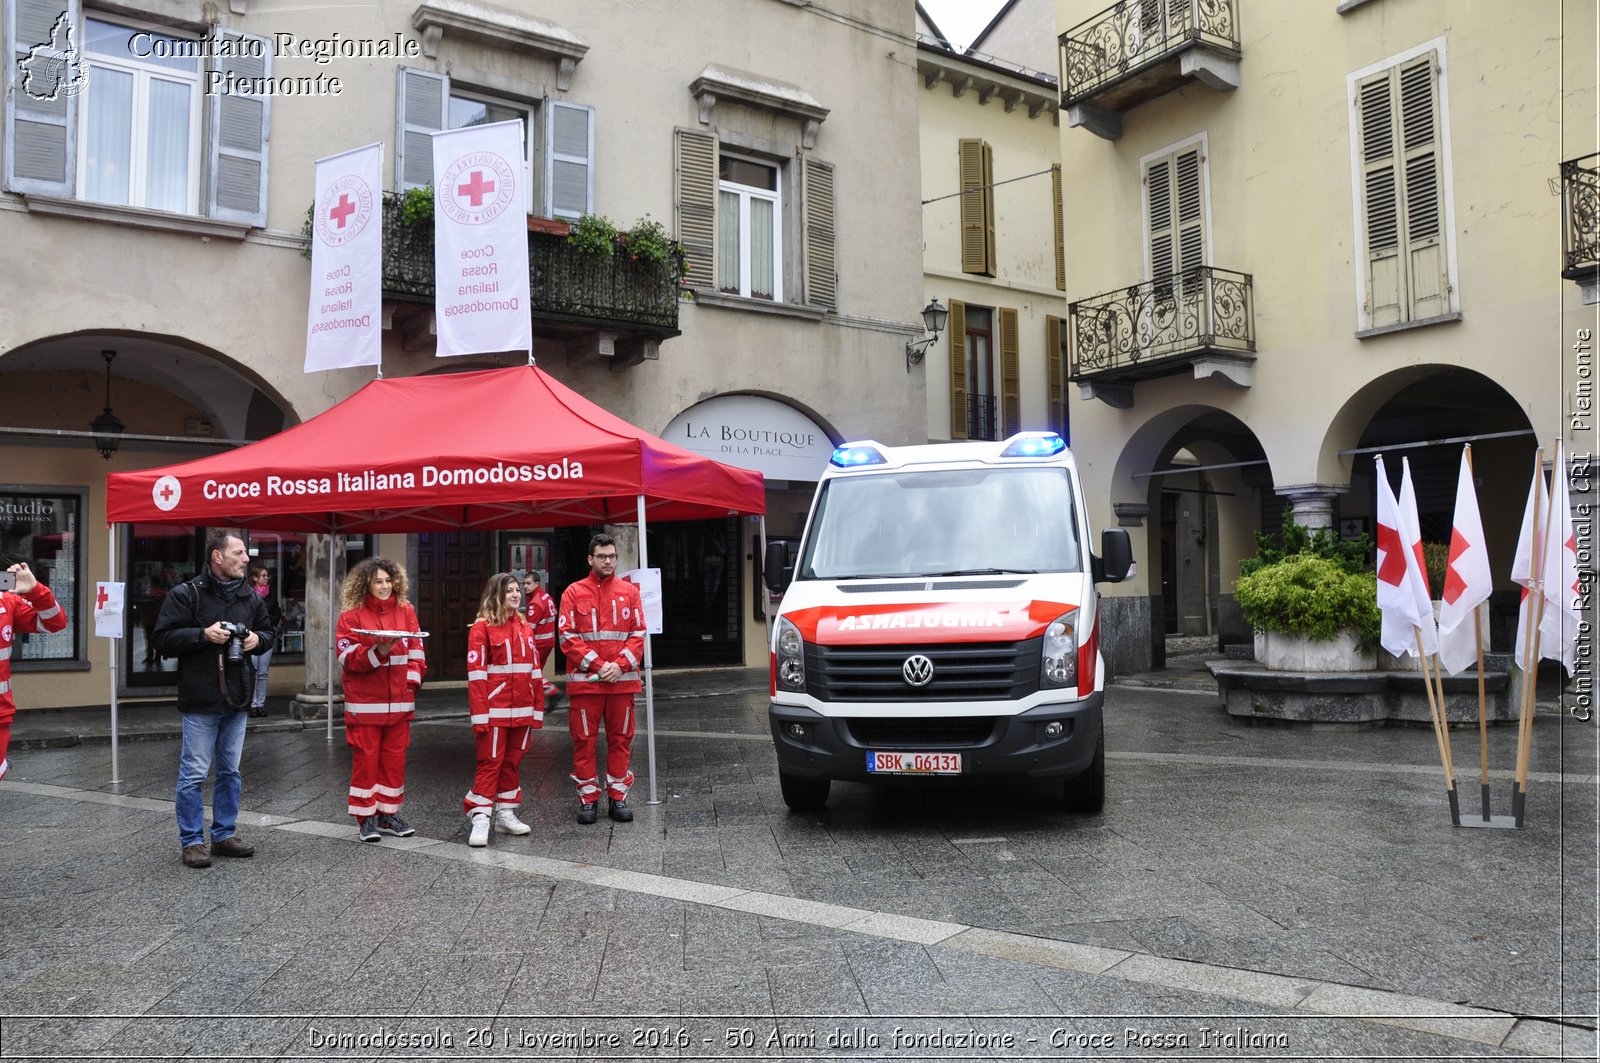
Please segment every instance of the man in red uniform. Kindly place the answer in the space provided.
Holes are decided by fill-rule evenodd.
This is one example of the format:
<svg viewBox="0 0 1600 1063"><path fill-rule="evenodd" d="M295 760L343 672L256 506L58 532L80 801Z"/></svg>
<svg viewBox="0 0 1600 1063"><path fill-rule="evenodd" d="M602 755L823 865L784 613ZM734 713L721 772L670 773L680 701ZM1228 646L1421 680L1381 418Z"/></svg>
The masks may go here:
<svg viewBox="0 0 1600 1063"><path fill-rule="evenodd" d="M4 570L16 577L15 592L0 592L0 778L4 778L9 766L7 755L15 706L11 688L11 659L15 634L22 633L57 632L67 627L68 618L48 587L38 582L25 563L17 563Z"/></svg>
<svg viewBox="0 0 1600 1063"><path fill-rule="evenodd" d="M592 536L588 550L589 576L567 588L562 596L558 619L559 645L568 662L569 728L574 744L574 778L581 806L576 819L582 825L596 822L600 790L596 764L597 735L603 718L607 739L607 786L610 819L630 823L634 817L625 800L635 777L629 768L635 725L633 709L634 696L641 688L641 668L646 630L640 594L635 584L616 578L617 550L613 537L602 533Z"/></svg>

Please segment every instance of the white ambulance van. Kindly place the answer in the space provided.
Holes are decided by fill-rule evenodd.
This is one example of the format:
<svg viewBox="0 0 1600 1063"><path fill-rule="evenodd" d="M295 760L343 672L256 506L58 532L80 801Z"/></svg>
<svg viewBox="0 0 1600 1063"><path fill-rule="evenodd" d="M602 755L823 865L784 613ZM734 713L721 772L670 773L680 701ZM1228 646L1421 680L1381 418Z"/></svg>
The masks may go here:
<svg viewBox="0 0 1600 1063"><path fill-rule="evenodd" d="M1095 812L1104 805L1103 681L1096 584L1123 580L1131 568L1131 543L1122 528L1103 531L1099 557L1092 555L1082 485L1064 439L1055 433L1026 432L1002 441L891 447L868 441L838 447L821 479L795 560L780 541L769 544L764 562L768 585L784 595L773 627L769 715L785 802L796 811L825 805L833 779L868 781L890 776L1060 779L1069 810Z"/></svg>

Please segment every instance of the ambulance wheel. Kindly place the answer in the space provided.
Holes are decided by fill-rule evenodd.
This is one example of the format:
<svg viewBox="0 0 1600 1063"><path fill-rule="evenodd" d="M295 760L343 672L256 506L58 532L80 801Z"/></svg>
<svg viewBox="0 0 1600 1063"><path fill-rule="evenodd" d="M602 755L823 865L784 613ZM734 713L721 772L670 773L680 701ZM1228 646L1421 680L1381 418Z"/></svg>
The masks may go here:
<svg viewBox="0 0 1600 1063"><path fill-rule="evenodd" d="M799 776L780 771L779 775L781 792L785 802L792 811L813 811L825 807L830 792L831 780L825 777L817 778Z"/></svg>
<svg viewBox="0 0 1600 1063"><path fill-rule="evenodd" d="M1079 774L1066 780L1064 784L1064 803L1067 811L1082 814L1094 814L1102 811L1105 799L1105 768L1104 733L1102 728L1097 744L1095 755L1089 767Z"/></svg>

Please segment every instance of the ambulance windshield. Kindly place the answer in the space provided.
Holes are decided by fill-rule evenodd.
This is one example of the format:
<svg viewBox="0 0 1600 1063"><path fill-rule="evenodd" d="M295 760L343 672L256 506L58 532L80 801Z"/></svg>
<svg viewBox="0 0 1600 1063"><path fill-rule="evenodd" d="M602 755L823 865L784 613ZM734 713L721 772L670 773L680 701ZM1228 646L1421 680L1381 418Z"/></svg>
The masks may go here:
<svg viewBox="0 0 1600 1063"><path fill-rule="evenodd" d="M1083 563L1070 477L1066 468L990 468L936 471L924 469L842 476L828 481L819 496L796 579L839 579L1081 571Z"/></svg>

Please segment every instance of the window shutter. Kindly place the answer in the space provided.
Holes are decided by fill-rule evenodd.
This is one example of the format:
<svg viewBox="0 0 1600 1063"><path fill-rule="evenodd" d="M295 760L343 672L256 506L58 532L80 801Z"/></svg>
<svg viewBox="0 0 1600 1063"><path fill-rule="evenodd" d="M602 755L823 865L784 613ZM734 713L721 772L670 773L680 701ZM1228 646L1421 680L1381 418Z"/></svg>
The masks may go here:
<svg viewBox="0 0 1600 1063"><path fill-rule="evenodd" d="M433 178L433 158L431 134L444 129L448 110L449 77L440 74L402 67L397 72L396 190L402 191L431 185Z"/></svg>
<svg viewBox="0 0 1600 1063"><path fill-rule="evenodd" d="M810 304L833 309L837 307L837 278L835 252L835 218L834 165L807 157L802 159L803 175L803 210L805 270L804 275L805 300Z"/></svg>
<svg viewBox="0 0 1600 1063"><path fill-rule="evenodd" d="M207 210L210 217L266 226L271 96L216 92L210 95ZM254 42L254 49L221 49L235 54L213 57L208 64L215 73L247 80L271 77L273 45L266 37L219 29L215 33L222 39Z"/></svg>
<svg viewBox="0 0 1600 1063"><path fill-rule="evenodd" d="M1174 161L1175 190L1174 217L1177 269L1185 273L1205 265L1205 239L1204 198L1202 194L1201 155L1197 147L1178 154Z"/></svg>
<svg viewBox="0 0 1600 1063"><path fill-rule="evenodd" d="M1064 239L1064 209L1062 187L1062 176L1060 164L1053 164L1052 169L1052 204L1053 214L1055 280L1056 290L1066 291L1066 281Z"/></svg>
<svg viewBox="0 0 1600 1063"><path fill-rule="evenodd" d="M545 171L546 216L577 221L583 214L593 214L594 180L593 164L595 127L593 106L551 100L546 115Z"/></svg>
<svg viewBox="0 0 1600 1063"><path fill-rule="evenodd" d="M690 270L686 281L697 287L715 287L714 257L718 184L718 143L715 136L688 129L675 129L674 152L674 203L676 236L685 248L685 260Z"/></svg>
<svg viewBox="0 0 1600 1063"><path fill-rule="evenodd" d="M1406 286L1409 296L1409 318L1416 320L1442 315L1449 310L1449 288L1443 224L1443 182L1439 115L1437 54L1432 52L1401 68L1398 76L1404 159L1404 215L1407 255Z"/></svg>
<svg viewBox="0 0 1600 1063"><path fill-rule="evenodd" d="M77 114L74 77L83 68L71 63L55 65L69 45L66 36L71 31L70 47L81 46L76 38L81 20L80 0L13 0L5 9L3 101L5 105L3 156L5 161L4 188L10 191L70 198L75 194Z"/></svg>
<svg viewBox="0 0 1600 1063"><path fill-rule="evenodd" d="M1064 353L1062 348L1063 332L1063 319L1053 315L1045 315L1045 349L1046 359L1048 427L1066 437L1066 410Z"/></svg>
<svg viewBox="0 0 1600 1063"><path fill-rule="evenodd" d="M997 274L997 260L995 222L995 195L991 146L985 142L982 146L982 176L984 207L985 243L985 274L992 277Z"/></svg>
<svg viewBox="0 0 1600 1063"><path fill-rule="evenodd" d="M999 308L997 316L1001 362L1001 403L1002 439L1021 431L1020 405L1020 346L1018 312L1013 308Z"/></svg>
<svg viewBox="0 0 1600 1063"><path fill-rule="evenodd" d="M1150 260L1149 277L1159 287L1168 285L1176 266L1176 251L1174 244L1172 196L1173 173L1172 159L1169 155L1151 163L1145 175L1148 211Z"/></svg>
<svg viewBox="0 0 1600 1063"><path fill-rule="evenodd" d="M1356 89L1362 168L1362 208L1366 258L1368 327L1379 327L1403 321L1405 303L1403 270L1400 256L1401 226L1394 111L1391 70L1362 81Z"/></svg>
<svg viewBox="0 0 1600 1063"><path fill-rule="evenodd" d="M962 271L968 273L989 275L988 257L989 239L987 232L986 208L990 201L984 188L984 141L977 139L961 139L958 146L961 242Z"/></svg>
<svg viewBox="0 0 1600 1063"><path fill-rule="evenodd" d="M964 301L951 299L947 324L947 334L949 338L950 428L950 438L954 440L968 439L968 359Z"/></svg>

